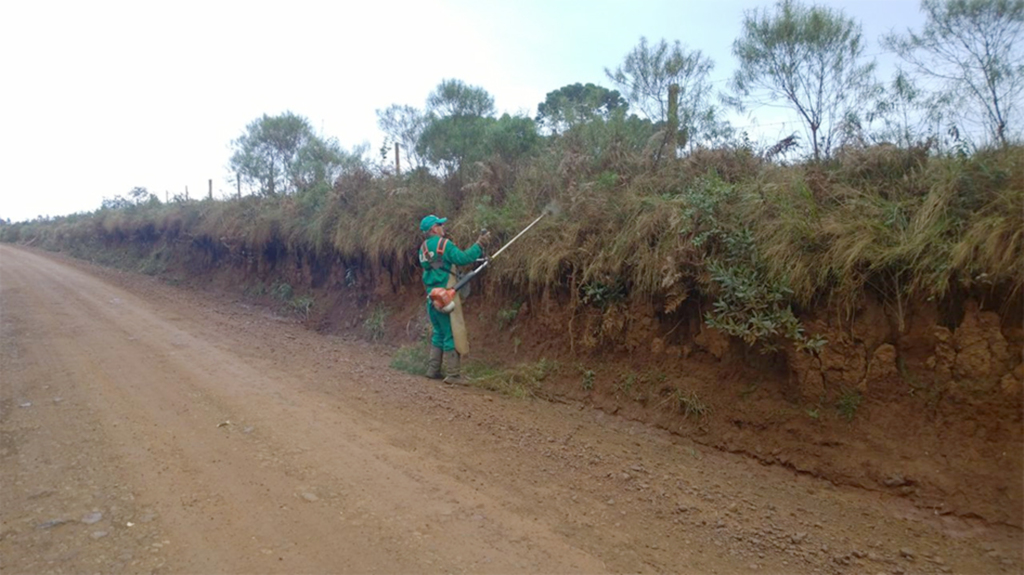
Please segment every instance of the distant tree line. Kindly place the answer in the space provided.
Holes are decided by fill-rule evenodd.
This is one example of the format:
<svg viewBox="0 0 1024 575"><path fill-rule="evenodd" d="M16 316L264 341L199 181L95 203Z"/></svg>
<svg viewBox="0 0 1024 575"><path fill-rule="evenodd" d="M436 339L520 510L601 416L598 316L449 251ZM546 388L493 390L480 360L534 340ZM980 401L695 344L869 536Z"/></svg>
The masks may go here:
<svg viewBox="0 0 1024 575"><path fill-rule="evenodd" d="M574 83L549 92L534 116L497 114L493 98L484 88L445 78L427 97L423 109L398 103L377 111L378 126L386 137L380 152L383 166L397 143L404 170L424 169L458 184L466 167L492 157L514 167L536 155L552 141L587 153L617 145L643 150L655 142L670 142L676 153L711 147L748 145L747 134L723 119L725 109L747 111L763 106L786 107L796 114L804 129L772 147L773 154L799 147L813 161L827 160L843 145L888 142L902 147L1004 145L1020 140L1024 69L1024 0L922 0L926 20L921 30L890 33L881 39L882 46L898 55L903 63L889 82L877 79L875 62L866 55L861 25L837 9L790 0L781 0L772 7L747 11L732 49L740 64L723 91L715 92L709 77L716 64L700 51L677 42L640 40L616 68L604 70L613 87ZM313 189L328 190L339 174L365 164L364 150L344 151L335 139L317 135L304 117L287 112L255 119L233 143L230 168L250 191L266 196Z"/></svg>

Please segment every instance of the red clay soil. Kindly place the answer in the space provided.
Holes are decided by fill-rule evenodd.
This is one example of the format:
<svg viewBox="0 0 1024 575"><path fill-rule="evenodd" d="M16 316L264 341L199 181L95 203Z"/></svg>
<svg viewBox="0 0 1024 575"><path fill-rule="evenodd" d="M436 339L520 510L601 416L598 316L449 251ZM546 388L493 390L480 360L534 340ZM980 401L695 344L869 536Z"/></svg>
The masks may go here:
<svg viewBox="0 0 1024 575"><path fill-rule="evenodd" d="M981 308L968 305L959 326L911 342L856 327L828 334L837 351L809 367L756 355L693 324L663 327L642 309L571 313L555 299L524 303L510 326L495 320L503 308L485 294L466 303L477 358L510 363L548 357L562 366L539 392L554 401L518 400L471 388L450 388L387 368L395 348L337 334L357 330L379 299L346 297L310 323L324 334L240 296L234 272L196 278L189 288L0 245L0 485L0 570L6 573L129 572L803 572L856 573L1020 572L1024 567L1021 508L1020 338ZM394 344L418 340L424 318L420 293L391 294L390 336ZM919 313L907 321L913 335L925 321ZM967 376L987 367L987 376L971 385ZM940 375L925 380L922 366ZM851 409L854 390L864 399Z"/></svg>

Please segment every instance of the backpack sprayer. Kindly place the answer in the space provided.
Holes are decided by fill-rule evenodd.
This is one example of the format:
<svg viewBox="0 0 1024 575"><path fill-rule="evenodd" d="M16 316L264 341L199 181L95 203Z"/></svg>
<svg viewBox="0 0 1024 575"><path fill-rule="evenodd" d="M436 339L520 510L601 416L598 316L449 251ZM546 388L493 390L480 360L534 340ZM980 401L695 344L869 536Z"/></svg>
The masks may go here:
<svg viewBox="0 0 1024 575"><path fill-rule="evenodd" d="M555 213L553 204L545 208L542 214L503 246L494 254L485 260L476 268L461 278L452 287L446 288L437 287L432 289L428 296L434 308L443 313L451 313L455 308L455 298L457 291L485 269L493 259L498 257L506 249L546 216Z"/></svg>

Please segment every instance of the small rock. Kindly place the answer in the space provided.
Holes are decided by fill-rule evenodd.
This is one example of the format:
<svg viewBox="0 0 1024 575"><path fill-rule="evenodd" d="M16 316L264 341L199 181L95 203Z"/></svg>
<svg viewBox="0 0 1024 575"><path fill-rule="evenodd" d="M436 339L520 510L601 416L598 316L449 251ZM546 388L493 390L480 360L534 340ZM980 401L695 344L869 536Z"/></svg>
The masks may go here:
<svg viewBox="0 0 1024 575"><path fill-rule="evenodd" d="M861 551L857 549L855 549L850 552L850 555L856 558L864 558L865 554Z"/></svg>
<svg viewBox="0 0 1024 575"><path fill-rule="evenodd" d="M751 570L755 570L755 571L760 569L760 567L759 565L755 563L752 563L748 565L748 568Z"/></svg>
<svg viewBox="0 0 1024 575"><path fill-rule="evenodd" d="M91 538L94 539L99 539L107 536L109 532L103 531L96 531L92 533L91 534Z"/></svg>
<svg viewBox="0 0 1024 575"><path fill-rule="evenodd" d="M808 534L805 532L798 532L790 537L791 542L795 544L799 544L803 542L807 538Z"/></svg>
<svg viewBox="0 0 1024 575"><path fill-rule="evenodd" d="M149 513L144 515L139 518L138 522L143 524L151 522L156 519L157 515L152 513Z"/></svg>
<svg viewBox="0 0 1024 575"><path fill-rule="evenodd" d="M253 432L254 431L254 427L252 426L247 426L241 431L245 434L248 434Z"/></svg>
<svg viewBox="0 0 1024 575"><path fill-rule="evenodd" d="M899 551L900 556L909 560L913 560L914 554L912 550L907 548L901 548Z"/></svg>
<svg viewBox="0 0 1024 575"><path fill-rule="evenodd" d="M40 524L36 527L39 529L49 529L68 523L68 521L63 519L53 519Z"/></svg>
<svg viewBox="0 0 1024 575"><path fill-rule="evenodd" d="M82 523L89 524L93 524L98 522L102 519L103 515L99 512L92 512L85 515L81 520Z"/></svg>
<svg viewBox="0 0 1024 575"><path fill-rule="evenodd" d="M730 504L727 509L731 512L735 512L739 506L734 502Z"/></svg>
<svg viewBox="0 0 1024 575"><path fill-rule="evenodd" d="M614 505L615 501L613 498L611 498L607 501L607 505Z"/></svg>
<svg viewBox="0 0 1024 575"><path fill-rule="evenodd" d="M315 494L307 492L301 493L301 497L308 502L315 502L319 499Z"/></svg>
<svg viewBox="0 0 1024 575"><path fill-rule="evenodd" d="M24 402L19 405L19 407L24 408L26 408L31 407L32 403L30 402Z"/></svg>

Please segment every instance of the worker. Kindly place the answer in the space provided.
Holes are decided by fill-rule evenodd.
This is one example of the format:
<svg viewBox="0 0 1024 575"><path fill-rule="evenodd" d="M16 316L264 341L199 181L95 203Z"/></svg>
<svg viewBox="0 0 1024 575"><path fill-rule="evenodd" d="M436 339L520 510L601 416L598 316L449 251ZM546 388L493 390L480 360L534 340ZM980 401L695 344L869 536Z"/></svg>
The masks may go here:
<svg viewBox="0 0 1024 575"><path fill-rule="evenodd" d="M472 246L464 251L460 249L446 237L444 226L448 219L431 214L423 218L420 223L420 230L426 237L419 250L419 262L423 269L422 278L427 294L434 288L444 288L453 286L456 280L453 266L469 265L481 257L483 244L489 236L488 232L483 232ZM427 377L434 379L442 379L442 360L445 368L444 383L451 385L465 385L466 381L461 374L461 357L456 345L456 336L453 332L452 319L450 315L436 309L428 299L427 310L432 329L431 347L428 364ZM460 320L456 327L465 330ZM461 308L452 313L458 313L461 320Z"/></svg>

